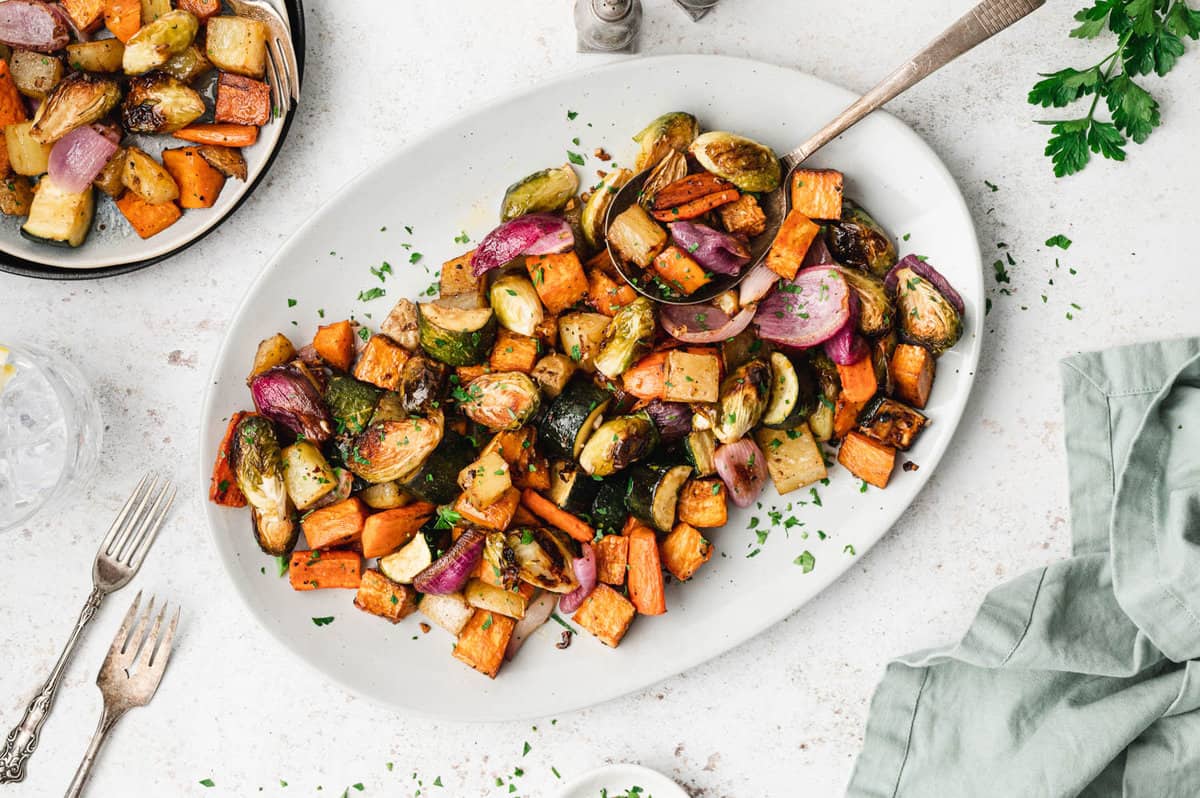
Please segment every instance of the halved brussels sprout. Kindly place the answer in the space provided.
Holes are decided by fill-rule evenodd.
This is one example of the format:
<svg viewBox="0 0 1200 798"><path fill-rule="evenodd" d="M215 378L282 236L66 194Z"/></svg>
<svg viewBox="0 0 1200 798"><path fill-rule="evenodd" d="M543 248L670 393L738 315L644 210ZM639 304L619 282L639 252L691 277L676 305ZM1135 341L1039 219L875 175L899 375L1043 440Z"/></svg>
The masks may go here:
<svg viewBox="0 0 1200 798"><path fill-rule="evenodd" d="M180 52L175 54L161 66L161 70L184 83L190 83L213 68L200 46L194 42Z"/></svg>
<svg viewBox="0 0 1200 798"><path fill-rule="evenodd" d="M717 417L713 421L713 431L720 443L733 443L744 437L760 420L768 403L772 375L769 365L762 360L754 359L740 366L727 377L721 386Z"/></svg>
<svg viewBox="0 0 1200 798"><path fill-rule="evenodd" d="M566 544L554 531L542 528L523 528L510 531L505 540L519 571L520 580L554 593L568 593L579 587L573 568L573 556Z"/></svg>
<svg viewBox="0 0 1200 798"><path fill-rule="evenodd" d="M657 164L672 151L686 151L688 147L696 138L699 133L699 124L695 117L685 112L669 112L656 118L632 139L641 145L634 167L639 172Z"/></svg>
<svg viewBox="0 0 1200 798"><path fill-rule="evenodd" d="M781 168L779 160L771 148L745 137L722 131L710 131L700 136L691 144L690 151L704 169L732 183L742 191L758 193L774 191L781 183Z"/></svg>
<svg viewBox="0 0 1200 798"><path fill-rule="evenodd" d="M872 337L884 334L892 328L893 307L882 280L867 272L851 268L837 268L857 296L860 309L858 328L865 336Z"/></svg>
<svg viewBox="0 0 1200 798"><path fill-rule="evenodd" d="M646 414L640 413L635 415L621 416L608 420L592 433L579 456L579 463L586 473L595 477L604 477L623 469L646 456L654 447L659 437L654 424Z"/></svg>
<svg viewBox="0 0 1200 798"><path fill-rule="evenodd" d="M252 508L252 521L257 542L265 553L276 556L284 556L292 550L298 537L299 528L293 517L292 508L285 485L282 451L273 426L267 419L256 415L248 415L238 425L233 440L232 457L237 485Z"/></svg>
<svg viewBox="0 0 1200 798"><path fill-rule="evenodd" d="M443 433L443 417L441 411L435 411L427 417L414 417L396 421L373 422L354 440L345 464L354 474L371 483L381 483L403 478L417 470L440 443Z"/></svg>
<svg viewBox="0 0 1200 798"><path fill-rule="evenodd" d="M505 533L501 532L492 532L487 535L484 551L484 559L505 589L515 589L520 573L520 569L514 551L508 546Z"/></svg>
<svg viewBox="0 0 1200 798"><path fill-rule="evenodd" d="M592 192L583 208L581 220L583 235L588 244L594 248L600 248L604 242L604 225L608 210L614 198L620 189L634 175L629 169L619 168L608 173Z"/></svg>
<svg viewBox="0 0 1200 798"><path fill-rule="evenodd" d="M839 263L866 270L878 277L884 277L897 261L897 251L894 243L881 226L862 208L849 199L843 199L842 220L828 224L826 235L827 243L831 253Z"/></svg>
<svg viewBox="0 0 1200 798"><path fill-rule="evenodd" d="M442 364L430 358L417 355L408 359L402 367L398 392L402 399L402 406L408 413L425 413L437 408L442 398L447 378L447 368Z"/></svg>
<svg viewBox="0 0 1200 798"><path fill-rule="evenodd" d="M512 430L518 429L531 419L540 406L540 392L536 384L522 372L502 372L482 375L471 381L466 387L466 399L459 402L459 407L467 417L493 431Z"/></svg>
<svg viewBox="0 0 1200 798"><path fill-rule="evenodd" d="M544 169L534 173L509 186L504 195L501 210L501 221L507 221L526 214L538 212L555 212L563 208L569 199L576 194L579 185L577 176L570 164L564 164L560 167Z"/></svg>
<svg viewBox="0 0 1200 798"><path fill-rule="evenodd" d="M962 335L962 320L956 309L937 289L931 282L921 277L909 268L902 268L896 273L897 308L901 333L905 340L928 347L935 355L939 355L957 342Z"/></svg>
<svg viewBox="0 0 1200 798"><path fill-rule="evenodd" d="M142 133L171 133L186 126L205 113L205 103L200 94L179 80L161 71L157 71L132 78L121 111L122 122L127 131Z"/></svg>
<svg viewBox="0 0 1200 798"><path fill-rule="evenodd" d="M646 208L652 207L655 195L666 186L687 176L688 168L686 155L682 152L673 149L651 169L643 185L638 203Z"/></svg>
<svg viewBox="0 0 1200 798"><path fill-rule="evenodd" d="M188 11L176 9L168 12L139 29L126 43L123 58L123 68L127 75L139 75L164 65L171 57L184 51L195 39L199 29L198 19Z"/></svg>
<svg viewBox="0 0 1200 798"><path fill-rule="evenodd" d="M523 275L515 272L511 272L497 278L490 289L490 302L500 325L513 332L530 337L534 336L538 326L544 319L543 305L531 281Z"/></svg>
<svg viewBox="0 0 1200 798"><path fill-rule="evenodd" d="M654 334L655 318L652 302L644 297L639 296L636 300L620 309L609 323L600 352L596 355L593 362L597 371L611 379L615 379L630 367L634 362L648 351Z"/></svg>
<svg viewBox="0 0 1200 798"><path fill-rule="evenodd" d="M42 144L51 144L76 128L97 121L105 116L114 108L121 98L121 91L116 81L84 73L76 73L62 80L50 93L35 114L30 133L31 137Z"/></svg>

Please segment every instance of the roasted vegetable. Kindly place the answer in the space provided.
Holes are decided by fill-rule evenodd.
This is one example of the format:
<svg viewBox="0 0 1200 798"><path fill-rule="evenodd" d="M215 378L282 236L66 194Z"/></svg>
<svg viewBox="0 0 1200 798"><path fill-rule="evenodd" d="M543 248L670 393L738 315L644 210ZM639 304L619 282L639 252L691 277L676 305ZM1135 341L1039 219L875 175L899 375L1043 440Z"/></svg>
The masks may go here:
<svg viewBox="0 0 1200 798"><path fill-rule="evenodd" d="M564 355L556 353L544 356L538 361L530 375L538 385L542 392L552 399L559 396L575 372L576 368L574 361Z"/></svg>
<svg viewBox="0 0 1200 798"><path fill-rule="evenodd" d="M115 38L97 40L67 45L67 62L73 70L103 73L115 73L121 71L122 67L124 47L120 40Z"/></svg>
<svg viewBox="0 0 1200 798"><path fill-rule="evenodd" d="M891 358L889 372L894 384L897 397L918 408L925 408L932 390L935 373L935 359L927 348L909 344L899 344L895 349Z"/></svg>
<svg viewBox="0 0 1200 798"><path fill-rule="evenodd" d="M173 55L158 68L163 72L188 85L212 69L212 65L206 57L202 48L194 42L181 51Z"/></svg>
<svg viewBox="0 0 1200 798"><path fill-rule="evenodd" d="M847 198L844 202L840 221L833 222L826 227L826 240L831 253L839 263L865 270L881 279L897 261L897 251L894 243L888 235L867 211Z"/></svg>
<svg viewBox="0 0 1200 798"><path fill-rule="evenodd" d="M179 80L161 71L156 71L132 78L121 110L122 122L127 131L139 133L171 133L198 119L205 111L205 103L200 94Z"/></svg>
<svg viewBox="0 0 1200 798"><path fill-rule="evenodd" d="M29 215L21 229L22 235L31 239L62 246L77 247L84 242L90 230L94 214L94 190L89 186L81 192L69 192L62 189L49 176L45 176L39 182L29 209Z"/></svg>
<svg viewBox="0 0 1200 798"><path fill-rule="evenodd" d="M101 191L114 199L118 197L126 190L122 181L125 151L119 147L93 181L93 185Z"/></svg>
<svg viewBox="0 0 1200 798"><path fill-rule="evenodd" d="M516 273L509 273L499 277L494 281L490 290L490 303L500 325L507 329L525 336L533 336L544 317L543 306L538 294L530 280L523 275Z"/></svg>
<svg viewBox="0 0 1200 798"><path fill-rule="evenodd" d="M383 421L372 423L354 439L351 456L347 458L346 466L355 474L369 482L376 483L401 479L419 469L441 441L443 433L443 421L440 411L425 417L417 417L396 421Z"/></svg>
<svg viewBox="0 0 1200 798"><path fill-rule="evenodd" d="M765 456L751 437L745 437L719 447L716 452L715 459L717 471L729 492L730 499L738 506L744 508L751 506L759 497L768 477L768 467Z"/></svg>
<svg viewBox="0 0 1200 798"><path fill-rule="evenodd" d="M842 173L832 169L796 169L791 176L791 196L792 208L812 219L827 220L836 220L842 217L843 207L843 187L844 179Z"/></svg>
<svg viewBox="0 0 1200 798"><path fill-rule="evenodd" d="M420 336L417 305L407 298L400 298L380 326L380 332L410 352L416 352L420 347ZM242 175L241 179L245 180L245 163L239 151L225 148L213 148L205 147L200 149L202 156L220 170L222 167L217 165L205 151L214 149L227 151L242 161Z"/></svg>
<svg viewBox="0 0 1200 798"><path fill-rule="evenodd" d="M669 532L675 522L678 498L683 486L692 474L692 468L686 465L668 466L656 466L637 464L629 470L629 488L626 497L626 507L634 517L661 532Z"/></svg>
<svg viewBox="0 0 1200 798"><path fill-rule="evenodd" d="M587 298L588 282L578 255L574 252L564 252L526 256L525 265L534 287L542 303L550 313L557 315Z"/></svg>
<svg viewBox="0 0 1200 798"><path fill-rule="evenodd" d="M381 557L378 564L380 571L390 579L401 584L411 584L415 577L433 562L433 547L427 534L419 531L411 541L394 553Z"/></svg>
<svg viewBox="0 0 1200 798"><path fill-rule="evenodd" d="M840 378L835 364L820 351L810 355L810 364L816 377L820 391L818 406L808 419L808 424L817 441L824 442L833 438L835 410L841 394Z"/></svg>
<svg viewBox="0 0 1200 798"><path fill-rule="evenodd" d="M713 429L714 434L721 443L729 444L739 440L759 422L768 404L772 376L770 367L764 361L756 359L740 366L722 382L717 416Z"/></svg>
<svg viewBox="0 0 1200 798"><path fill-rule="evenodd" d="M232 457L238 486L252 508L252 522L258 544L265 553L275 556L286 556L295 545L300 529L295 522L285 484L283 459L279 443L271 423L261 416L248 415L240 423L234 436Z"/></svg>
<svg viewBox="0 0 1200 798"><path fill-rule="evenodd" d="M162 66L173 56L184 51L195 39L199 29L199 22L193 14L177 8L145 24L127 41L123 56L123 68L127 75L140 75Z"/></svg>
<svg viewBox="0 0 1200 798"><path fill-rule="evenodd" d="M859 416L859 428L861 432L875 440L903 451L908 450L916 438L928 422L927 417L917 410L892 399L880 396L867 405Z"/></svg>
<svg viewBox="0 0 1200 798"><path fill-rule="evenodd" d="M584 371L592 372L596 371L594 362L602 347L606 333L611 323L610 318L604 314L590 313L574 313L561 316L559 324L560 349Z"/></svg>
<svg viewBox="0 0 1200 798"><path fill-rule="evenodd" d="M639 205L631 205L619 214L611 223L608 230L608 242L610 247L618 256L643 268L649 267L656 257L667 244L667 232Z"/></svg>
<svg viewBox="0 0 1200 798"><path fill-rule="evenodd" d="M769 399L761 420L764 426L780 429L791 429L803 423L818 407L820 394L816 379L807 363L800 358L790 357L781 352L774 352L770 354L771 381Z"/></svg>
<svg viewBox="0 0 1200 798"><path fill-rule="evenodd" d="M178 198L179 194L178 186L164 166L139 148L130 146L125 151L122 181L127 188L150 205L161 205L169 203Z"/></svg>
<svg viewBox="0 0 1200 798"><path fill-rule="evenodd" d="M47 53L60 49L70 41L71 33L67 23L67 15L58 13L50 4L36 0L8 0L0 6L0 40L4 45Z"/></svg>
<svg viewBox="0 0 1200 798"><path fill-rule="evenodd" d="M895 464L896 450L892 447L874 440L860 432L852 431L846 435L838 454L838 462L863 481L881 489L886 488Z"/></svg>
<svg viewBox="0 0 1200 798"><path fill-rule="evenodd" d="M496 321L492 308L461 309L448 299L429 303L421 303L418 307L418 318L421 347L434 359L452 366L464 366L482 362L494 342Z"/></svg>
<svg viewBox="0 0 1200 798"><path fill-rule="evenodd" d="M757 193L771 192L780 186L781 178L781 169L779 160L770 148L743 136L721 131L711 131L701 135L690 144L689 151L707 171L732 183L741 191Z"/></svg>
<svg viewBox="0 0 1200 798"><path fill-rule="evenodd" d="M617 378L648 350L653 338L655 323L654 309L649 299L639 296L636 300L622 308L608 324L601 348L594 360L596 370L611 379Z"/></svg>
<svg viewBox="0 0 1200 798"><path fill-rule="evenodd" d="M447 370L444 364L420 355L408 358L401 370L398 392L402 398L402 405L407 412L416 414L428 412L438 407L444 393L447 374Z"/></svg>
<svg viewBox="0 0 1200 798"><path fill-rule="evenodd" d="M550 213L560 211L570 198L576 194L579 186L578 177L569 163L559 167L540 170L510 185L506 191L501 206L500 221L507 221L529 213Z"/></svg>
<svg viewBox="0 0 1200 798"><path fill-rule="evenodd" d="M906 267L897 272L896 303L901 336L907 341L927 346L936 356L954 345L962 335L962 321L959 312L933 284Z"/></svg>
<svg viewBox="0 0 1200 798"><path fill-rule="evenodd" d="M285 485L289 497L298 510L307 510L335 489L336 485L336 478L331 468L318 447L307 440L301 440L285 448L282 453Z"/></svg>
<svg viewBox="0 0 1200 798"><path fill-rule="evenodd" d="M672 150L656 165L651 169L643 185L638 204L646 208L652 207L658 192L667 186L685 177L688 171L687 157L683 152Z"/></svg>
<svg viewBox="0 0 1200 798"><path fill-rule="evenodd" d="M716 473L715 457L716 445L716 438L710 429L694 430L684 439L684 450L688 460L692 465L697 476L706 477Z"/></svg>
<svg viewBox="0 0 1200 798"><path fill-rule="evenodd" d="M641 144L635 165L637 171L641 171L656 165L671 152L685 152L699 134L699 125L695 117L685 112L669 112L656 118L632 139Z"/></svg>
<svg viewBox="0 0 1200 798"><path fill-rule="evenodd" d="M220 69L254 78L261 78L265 72L267 56L266 50L267 30L265 24L257 20L239 16L217 16L209 19L206 24L206 53L209 60Z"/></svg>
<svg viewBox="0 0 1200 798"><path fill-rule="evenodd" d="M699 402L717 402L720 396L721 370L720 360L714 351L696 351L672 350L667 353L665 364L663 391L662 398L669 401L694 403Z"/></svg>
<svg viewBox="0 0 1200 798"><path fill-rule="evenodd" d="M533 256L567 252L575 245L574 233L569 223L561 217L544 213L532 213L503 223L487 234L470 256L471 273L475 278L511 262L520 256Z"/></svg>
<svg viewBox="0 0 1200 798"><path fill-rule="evenodd" d="M591 247L598 248L604 245L604 226L608 210L619 189L634 175L629 169L619 168L608 173L593 190L582 210L581 223L584 238Z"/></svg>
<svg viewBox="0 0 1200 798"><path fill-rule="evenodd" d="M47 173L52 147L32 137L32 122L26 121L7 125L3 128L8 163L12 171L19 175L32 177Z"/></svg>
<svg viewBox="0 0 1200 798"><path fill-rule="evenodd" d="M341 374L334 374L329 377L323 400L329 409L336 430L339 434L344 432L353 435L361 433L371 418L382 391L374 386Z"/></svg>
<svg viewBox="0 0 1200 798"><path fill-rule="evenodd" d="M645 457L656 446L658 435L655 426L646 414L640 413L635 415L621 416L606 421L591 434L578 457L579 464L589 475L601 477L608 476Z"/></svg>
<svg viewBox="0 0 1200 798"><path fill-rule="evenodd" d="M62 60L56 56L25 50L15 50L10 57L9 66L12 78L19 91L24 95L36 99L44 99L47 95L62 79L64 72Z"/></svg>
<svg viewBox="0 0 1200 798"><path fill-rule="evenodd" d="M333 433L332 420L317 390L305 375L295 365L275 366L254 378L249 386L256 409L261 415L286 427L293 432L309 440L321 443L329 439Z"/></svg>
<svg viewBox="0 0 1200 798"><path fill-rule="evenodd" d="M513 529L506 535L506 542L513 555L521 580L554 593L568 594L579 585L572 567L573 557L565 542L552 530L536 527Z"/></svg>
<svg viewBox="0 0 1200 798"><path fill-rule="evenodd" d="M465 388L466 397L459 400L459 407L468 418L494 431L519 429L537 412L540 405L540 392L536 384L525 374L518 372L503 373L485 374L471 381Z"/></svg>
<svg viewBox="0 0 1200 798"><path fill-rule="evenodd" d="M551 485L549 496L552 502L567 511L576 515L591 513L593 503L602 483L588 476L574 461L556 460L551 467Z"/></svg>
<svg viewBox="0 0 1200 798"><path fill-rule="evenodd" d="M50 93L34 115L31 137L44 144L51 144L75 128L100 120L114 108L120 99L121 93L116 81L83 73L76 73L62 80Z"/></svg>
<svg viewBox="0 0 1200 798"><path fill-rule="evenodd" d="M12 174L0 179L0 213L11 216L29 216L34 194L30 182L26 176Z"/></svg>
<svg viewBox="0 0 1200 798"><path fill-rule="evenodd" d="M475 448L467 438L451 429L445 429L441 441L418 469L405 478L402 485L405 491L422 500L438 505L452 503L459 492L457 482L458 476L475 458Z"/></svg>
<svg viewBox="0 0 1200 798"><path fill-rule="evenodd" d="M612 395L596 386L586 375L576 374L563 391L550 405L539 427L539 439L549 456L576 461L588 438L600 423L604 413L610 404Z"/></svg>
<svg viewBox="0 0 1200 798"><path fill-rule="evenodd" d="M882 280L867 272L855 269L837 267L844 279L857 296L859 303L859 313L857 327L862 334L871 337L882 335L892 329L893 315L893 307Z"/></svg>
<svg viewBox="0 0 1200 798"><path fill-rule="evenodd" d="M756 431L755 439L765 457L767 470L778 492L782 495L826 478L827 472L824 457L808 425L801 424L795 428L784 430L761 429Z"/></svg>

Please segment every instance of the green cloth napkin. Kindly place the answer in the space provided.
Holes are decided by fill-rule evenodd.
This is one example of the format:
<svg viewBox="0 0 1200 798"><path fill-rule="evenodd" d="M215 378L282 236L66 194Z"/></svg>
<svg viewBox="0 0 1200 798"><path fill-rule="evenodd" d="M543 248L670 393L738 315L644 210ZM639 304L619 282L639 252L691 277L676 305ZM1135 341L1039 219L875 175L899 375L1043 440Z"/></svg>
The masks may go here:
<svg viewBox="0 0 1200 798"><path fill-rule="evenodd" d="M915 653L890 664L872 701L864 745L847 793L854 798L1027 798L1061 796L1144 798L1195 798L1200 795L1200 575L1200 338L1126 347L1072 357L1062 362L1073 537L1073 557L1019 577L989 593L965 637L955 646Z"/></svg>

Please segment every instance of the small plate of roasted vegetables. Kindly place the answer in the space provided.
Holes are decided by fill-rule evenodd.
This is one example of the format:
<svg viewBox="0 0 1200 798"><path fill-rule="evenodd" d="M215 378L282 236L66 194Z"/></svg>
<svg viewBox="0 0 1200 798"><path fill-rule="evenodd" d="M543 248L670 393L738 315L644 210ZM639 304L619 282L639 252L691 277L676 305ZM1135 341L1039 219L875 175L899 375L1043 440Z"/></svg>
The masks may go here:
<svg viewBox="0 0 1200 798"><path fill-rule="evenodd" d="M30 276L68 279L107 276L141 268L179 251L208 232L237 207L267 170L291 120L266 79L267 28L261 21L239 16L218 0L6 0L0 7L0 162L5 177L0 182L0 269ZM303 53L302 10L297 0L286 5L298 59Z"/></svg>
<svg viewBox="0 0 1200 798"><path fill-rule="evenodd" d="M733 646L795 609L848 568L893 524L935 467L963 410L978 353L983 290L973 229L953 181L916 135L888 116L873 117L788 177L791 209L761 264L752 267L745 251L761 228L763 183L761 165L774 160L773 141L787 141L846 104L846 92L789 70L731 59L687 56L640 60L585 73L469 115L393 156L341 194L287 245L253 288L229 331L208 398L203 444L210 516L219 552L253 611L286 645L339 681L382 700L433 714L482 719L549 714L636 689ZM796 108L764 113L746 93L714 100L710 86L729 84L795 99ZM611 198L630 174L654 170L640 200L610 215ZM686 306L653 300L656 291L691 300L718 274L738 280L737 286ZM497 149L470 146L495 130L529 131ZM414 201L394 193L396 185L438 187ZM757 157L711 157L751 146ZM564 141L569 162L547 166Z"/></svg>

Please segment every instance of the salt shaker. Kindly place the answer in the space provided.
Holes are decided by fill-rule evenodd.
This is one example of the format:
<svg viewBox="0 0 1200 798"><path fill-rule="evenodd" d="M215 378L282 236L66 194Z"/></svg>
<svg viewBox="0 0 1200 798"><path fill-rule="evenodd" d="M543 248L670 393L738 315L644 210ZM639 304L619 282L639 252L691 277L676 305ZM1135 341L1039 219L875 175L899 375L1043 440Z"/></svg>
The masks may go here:
<svg viewBox="0 0 1200 798"><path fill-rule="evenodd" d="M577 33L577 48L579 52L635 52L642 16L641 0L576 0L574 14Z"/></svg>

